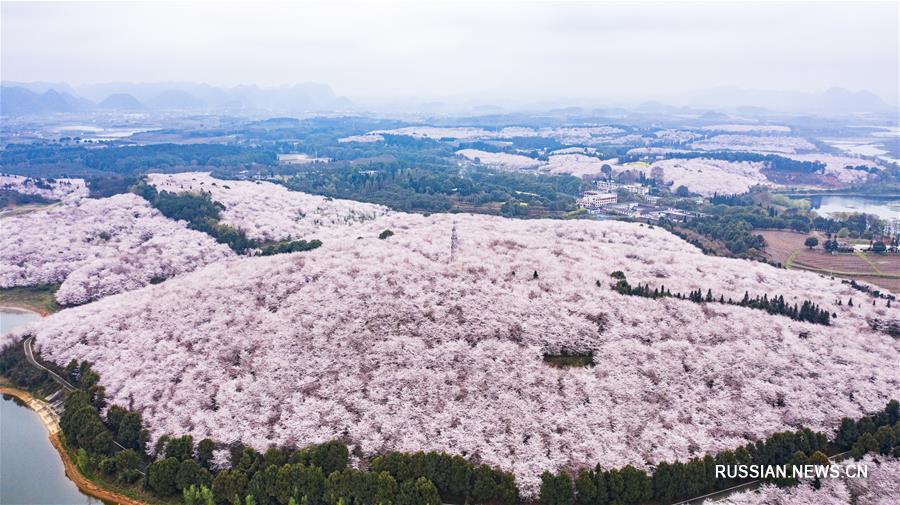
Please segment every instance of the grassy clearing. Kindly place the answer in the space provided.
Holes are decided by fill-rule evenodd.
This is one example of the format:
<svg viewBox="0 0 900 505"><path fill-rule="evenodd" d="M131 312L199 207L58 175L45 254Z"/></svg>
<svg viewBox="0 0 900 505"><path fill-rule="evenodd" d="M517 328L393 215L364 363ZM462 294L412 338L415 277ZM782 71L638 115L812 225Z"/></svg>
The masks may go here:
<svg viewBox="0 0 900 505"><path fill-rule="evenodd" d="M62 307L56 303L54 296L61 285L57 284L45 285L0 289L0 305L16 307L37 311L45 315L59 311Z"/></svg>

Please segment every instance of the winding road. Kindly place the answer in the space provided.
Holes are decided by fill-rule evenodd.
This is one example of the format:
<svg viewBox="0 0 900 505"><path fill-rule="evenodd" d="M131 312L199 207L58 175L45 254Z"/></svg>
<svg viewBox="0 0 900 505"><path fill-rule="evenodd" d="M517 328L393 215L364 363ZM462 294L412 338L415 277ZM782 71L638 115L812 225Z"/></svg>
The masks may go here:
<svg viewBox="0 0 900 505"><path fill-rule="evenodd" d="M37 361L34 356L32 345L34 337L30 335L23 343L24 352L27 360L30 364L40 369L45 371L57 382L65 389L70 392L75 391L77 388L60 376ZM118 450L126 450L126 448L114 440L113 443ZM137 470L142 474L145 472ZM51 408L48 404L47 408Z"/></svg>
<svg viewBox="0 0 900 505"><path fill-rule="evenodd" d="M57 374L39 363L34 357L32 346L34 336L29 336L23 343L24 353L29 363L38 368L47 372L57 382L68 391L73 391L77 389L67 381Z"/></svg>

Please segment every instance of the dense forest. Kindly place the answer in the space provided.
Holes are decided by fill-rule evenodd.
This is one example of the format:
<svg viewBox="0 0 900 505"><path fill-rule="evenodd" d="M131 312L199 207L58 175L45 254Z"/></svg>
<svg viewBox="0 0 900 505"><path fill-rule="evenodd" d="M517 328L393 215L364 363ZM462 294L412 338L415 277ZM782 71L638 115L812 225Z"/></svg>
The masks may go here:
<svg viewBox="0 0 900 505"><path fill-rule="evenodd" d="M582 180L569 176L555 176L504 172L482 168L468 169L445 163L407 167L402 162L368 164L364 166L336 165L299 171L285 183L290 189L339 198L345 198L382 204L401 211L444 212L456 210L474 212L500 213L510 216L545 216L573 210L581 188Z"/></svg>
<svg viewBox="0 0 900 505"><path fill-rule="evenodd" d="M219 144L160 144L102 147L79 145L48 144L10 144L0 152L0 163L6 171L18 174L39 177L67 175L77 177L110 173L121 175L134 175L151 171L160 172L182 168L213 167L228 167L233 170L256 165L274 165L277 161L276 154L270 150L246 146Z"/></svg>

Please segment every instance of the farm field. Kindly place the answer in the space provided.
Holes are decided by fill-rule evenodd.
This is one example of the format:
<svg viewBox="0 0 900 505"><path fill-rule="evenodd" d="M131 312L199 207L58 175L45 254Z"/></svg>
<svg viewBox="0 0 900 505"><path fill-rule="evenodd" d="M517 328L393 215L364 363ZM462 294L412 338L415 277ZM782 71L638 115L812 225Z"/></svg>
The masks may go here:
<svg viewBox="0 0 900 505"><path fill-rule="evenodd" d="M879 255L860 252L853 254L830 254L819 248L811 250L804 246L804 240L811 235L789 231L767 230L758 231L767 241L766 253L772 261L784 265L788 268L810 270L822 273L869 283L896 293L900 292L900 255ZM824 236L819 236L820 243L825 240Z"/></svg>

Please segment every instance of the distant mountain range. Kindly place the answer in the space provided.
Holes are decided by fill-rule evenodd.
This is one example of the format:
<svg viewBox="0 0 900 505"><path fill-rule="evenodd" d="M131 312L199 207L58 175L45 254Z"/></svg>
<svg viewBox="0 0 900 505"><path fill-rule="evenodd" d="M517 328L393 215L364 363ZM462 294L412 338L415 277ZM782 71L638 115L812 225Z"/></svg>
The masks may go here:
<svg viewBox="0 0 900 505"><path fill-rule="evenodd" d="M384 99L359 98L353 101L343 97L337 97L327 84L307 83L271 88L246 85L227 88L187 82L137 83L117 82L74 86L64 83L32 82L28 83L4 81L0 90L0 115L20 116L91 111L137 111L154 112L169 111L241 113L258 111L280 114L295 114L311 112L359 110L446 114L463 113L482 115L515 110L542 110L566 108L564 101L546 102L507 102L502 99L491 101L476 94L448 97L441 101L403 97ZM688 108L692 109L736 112L750 115L783 112L822 115L895 111L896 106L865 90L855 91L834 87L820 93L746 89L734 87L720 87L707 90L675 95L630 106L624 109L647 114L673 114ZM595 99L586 97L574 102L599 106Z"/></svg>
<svg viewBox="0 0 900 505"><path fill-rule="evenodd" d="M20 116L78 112L94 110L149 111L227 111L234 112L260 110L294 113L345 109L353 105L348 99L337 97L327 84L306 83L274 88L261 88L257 86L238 86L230 88L220 88L202 84L186 83L112 83L96 84L74 87L64 83L47 83L41 82L25 83L4 81L0 87L0 114L7 116Z"/></svg>
<svg viewBox="0 0 900 505"><path fill-rule="evenodd" d="M0 115L12 116L44 114L64 112L77 112L90 109L93 105L90 101L72 95L72 94L51 89L38 93L18 86L1 86L0 91Z"/></svg>

